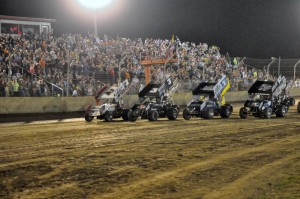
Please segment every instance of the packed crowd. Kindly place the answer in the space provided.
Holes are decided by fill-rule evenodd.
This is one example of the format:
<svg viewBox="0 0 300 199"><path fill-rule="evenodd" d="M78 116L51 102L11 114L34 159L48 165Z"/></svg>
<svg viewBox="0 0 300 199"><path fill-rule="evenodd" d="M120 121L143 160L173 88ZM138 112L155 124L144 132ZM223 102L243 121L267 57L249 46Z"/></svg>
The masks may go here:
<svg viewBox="0 0 300 199"><path fill-rule="evenodd" d="M106 35L100 39L91 34L84 36L77 34L65 34L59 37L56 37L50 34L46 36L36 36L31 33L27 33L19 37L14 38L9 35L0 35L0 96L27 96L78 95L94 95L98 87L105 83L113 84L126 79L135 84L134 91L138 91L141 86L145 84L145 78L144 69L140 61L146 59L162 59L173 58L178 61L175 63L168 63L165 68L162 66L153 66L151 70L152 77L152 81L159 82L163 81L165 75L167 74L179 79L180 85L182 90L191 90L200 80L207 80L213 82L225 74L230 78L231 82L232 90L241 90L246 89L257 79L264 79L266 75L266 71L248 67L237 58L231 59L229 55L221 55L220 50L217 46L209 46L205 43L198 44L187 42L182 42L178 39L153 39L149 38L145 39L112 38Z"/></svg>

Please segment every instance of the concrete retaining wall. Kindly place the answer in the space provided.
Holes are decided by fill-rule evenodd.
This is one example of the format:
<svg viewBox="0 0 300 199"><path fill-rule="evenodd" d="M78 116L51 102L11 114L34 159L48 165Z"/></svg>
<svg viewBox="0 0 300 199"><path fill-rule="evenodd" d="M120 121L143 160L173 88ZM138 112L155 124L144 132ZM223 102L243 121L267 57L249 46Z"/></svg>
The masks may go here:
<svg viewBox="0 0 300 199"><path fill-rule="evenodd" d="M83 97L16 97L0 98L0 114L39 113L73 112L84 111L86 110L88 106L95 103L94 97L90 96ZM226 93L225 98L227 103L245 101L248 96L247 91L242 91L238 92L230 92ZM175 104L180 105L186 105L192 98L191 92L186 93L175 93L173 96L173 100ZM137 95L128 95L124 97L124 103L125 107L130 107L134 104L139 102ZM296 97L300 96L300 88L294 88L290 90L290 95Z"/></svg>
<svg viewBox="0 0 300 199"><path fill-rule="evenodd" d="M59 112L73 112L86 110L87 106L95 102L93 97L8 97L6 98L0 98L0 114L6 114L29 113L41 113L54 112L52 113Z"/></svg>

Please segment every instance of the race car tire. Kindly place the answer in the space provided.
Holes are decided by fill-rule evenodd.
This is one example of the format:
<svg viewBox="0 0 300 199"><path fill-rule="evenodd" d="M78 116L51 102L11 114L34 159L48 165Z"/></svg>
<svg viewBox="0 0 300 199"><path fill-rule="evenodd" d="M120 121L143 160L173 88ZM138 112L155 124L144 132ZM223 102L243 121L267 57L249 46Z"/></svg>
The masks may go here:
<svg viewBox="0 0 300 199"><path fill-rule="evenodd" d="M272 108L266 107L263 111L262 116L264 117L262 118L270 119L272 114Z"/></svg>
<svg viewBox="0 0 300 199"><path fill-rule="evenodd" d="M157 121L159 115L157 111L151 111L149 112L149 116L148 120L151 121Z"/></svg>
<svg viewBox="0 0 300 199"><path fill-rule="evenodd" d="M284 117L286 115L287 111L287 106L283 105L279 105L277 111L275 113L277 118L278 117Z"/></svg>
<svg viewBox="0 0 300 199"><path fill-rule="evenodd" d="M296 102L295 99L295 98L290 97L289 100L289 104L290 106L294 106Z"/></svg>
<svg viewBox="0 0 300 199"><path fill-rule="evenodd" d="M240 118L245 119L248 117L248 112L246 108L245 107L241 107L239 113Z"/></svg>
<svg viewBox="0 0 300 199"><path fill-rule="evenodd" d="M176 108L172 107L168 109L167 112L167 118L170 120L176 120L178 115L178 112Z"/></svg>
<svg viewBox="0 0 300 199"><path fill-rule="evenodd" d="M191 114L190 116L188 109L184 109L183 112L183 117L185 120L189 120L191 118Z"/></svg>
<svg viewBox="0 0 300 199"><path fill-rule="evenodd" d="M89 114L87 111L84 116L85 117L85 121L90 122L92 121L94 117L89 115Z"/></svg>
<svg viewBox="0 0 300 199"><path fill-rule="evenodd" d="M135 122L138 118L138 116L134 115L132 110L130 109L128 112L128 120L131 122Z"/></svg>
<svg viewBox="0 0 300 199"><path fill-rule="evenodd" d="M124 109L122 114L122 118L124 121L128 121L129 119L129 114L128 116L129 112L129 109Z"/></svg>
<svg viewBox="0 0 300 199"><path fill-rule="evenodd" d="M300 113L300 102L298 102L297 109L298 113Z"/></svg>
<svg viewBox="0 0 300 199"><path fill-rule="evenodd" d="M204 110L203 114L203 118L206 119L212 119L214 116L214 112L213 107L206 107Z"/></svg>
<svg viewBox="0 0 300 199"><path fill-rule="evenodd" d="M231 112L231 107L227 105L223 106L221 106L220 116L223 118L229 118L231 114L232 110Z"/></svg>
<svg viewBox="0 0 300 199"><path fill-rule="evenodd" d="M104 114L104 118L105 122L111 122L113 118L113 112L110 111L106 111Z"/></svg>

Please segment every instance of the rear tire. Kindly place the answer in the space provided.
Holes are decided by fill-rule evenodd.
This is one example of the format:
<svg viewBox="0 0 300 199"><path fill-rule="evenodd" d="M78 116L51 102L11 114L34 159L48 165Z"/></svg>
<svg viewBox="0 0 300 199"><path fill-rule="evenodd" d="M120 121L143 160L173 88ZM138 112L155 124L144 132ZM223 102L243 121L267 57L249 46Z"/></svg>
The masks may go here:
<svg viewBox="0 0 300 199"><path fill-rule="evenodd" d="M172 107L168 109L167 112L167 118L170 120L176 120L178 115L178 110L176 108Z"/></svg>
<svg viewBox="0 0 300 199"><path fill-rule="evenodd" d="M245 119L248 117L248 112L246 108L245 107L241 107L239 113L240 118Z"/></svg>
<svg viewBox="0 0 300 199"><path fill-rule="evenodd" d="M106 111L104 115L104 118L105 122L111 122L113 119L113 112L110 111Z"/></svg>
<svg viewBox="0 0 300 199"><path fill-rule="evenodd" d="M183 112L183 117L185 120L189 120L191 118L191 114L190 116L188 109L184 109Z"/></svg>
<svg viewBox="0 0 300 199"><path fill-rule="evenodd" d="M213 107L206 107L203 113L203 118L206 119L212 119L214 116L214 112Z"/></svg>
<svg viewBox="0 0 300 199"><path fill-rule="evenodd" d="M149 114L149 119L148 117L149 121L157 121L158 117L158 112L156 111L150 111Z"/></svg>
<svg viewBox="0 0 300 199"><path fill-rule="evenodd" d="M284 117L286 115L287 111L287 107L284 105L280 105L279 104L278 109L275 113L277 117Z"/></svg>
<svg viewBox="0 0 300 199"><path fill-rule="evenodd" d="M300 102L298 102L297 109L298 113L300 113Z"/></svg>

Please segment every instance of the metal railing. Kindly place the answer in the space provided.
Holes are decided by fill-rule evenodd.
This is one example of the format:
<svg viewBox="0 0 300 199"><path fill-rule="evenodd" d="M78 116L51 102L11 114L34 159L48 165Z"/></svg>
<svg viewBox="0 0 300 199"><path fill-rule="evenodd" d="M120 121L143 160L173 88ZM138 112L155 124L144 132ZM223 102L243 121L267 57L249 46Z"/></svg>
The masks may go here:
<svg viewBox="0 0 300 199"><path fill-rule="evenodd" d="M52 89L51 92L53 97L54 95L54 88L55 88L61 91L61 96L64 96L64 89L60 87L59 86L54 84L55 83L50 82L39 76L35 74L29 73L31 72L27 70L22 67L17 65L18 68L20 68L22 73L20 74L24 74L24 71L30 74L31 74L31 79L33 79L33 77L38 78L44 79L43 80L44 82L50 84Z"/></svg>

